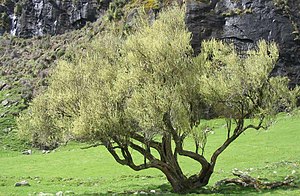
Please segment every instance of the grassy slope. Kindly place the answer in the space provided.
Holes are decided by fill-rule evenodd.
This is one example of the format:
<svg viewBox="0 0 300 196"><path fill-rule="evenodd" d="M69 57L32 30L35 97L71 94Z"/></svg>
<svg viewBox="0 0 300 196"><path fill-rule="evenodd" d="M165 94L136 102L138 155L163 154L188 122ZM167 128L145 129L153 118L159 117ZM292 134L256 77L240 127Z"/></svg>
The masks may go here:
<svg viewBox="0 0 300 196"><path fill-rule="evenodd" d="M153 170L148 170L140 172L135 172L124 166L118 165L103 147L93 148L82 150L79 144L71 144L49 154L42 154L36 150L31 156L21 155L17 152L0 150L0 195L25 195L42 192L53 193L60 191L72 191L78 194L104 194L113 192L122 193L130 191L155 189L161 191L168 191L170 188L165 178L159 171ZM266 177L272 180L282 180L285 176L289 175L293 172L295 176L300 177L300 149L298 145L300 138L299 132L300 126L300 120L299 115L291 117L287 116L281 116L277 124L267 131L263 131L259 132L251 130L241 137L220 156L215 172L209 185L213 185L216 181L227 177L231 177L231 171L234 167L243 170L251 168L250 174L254 176ZM214 134L210 136L207 149L215 148L222 141L225 136L221 129L217 129ZM263 191L262 194L282 195L286 194L291 195L300 195L300 189L294 188L287 189L278 189L270 191ZM222 194L226 193L245 194L257 194L257 192L252 190L244 190L229 187L216 191L212 194ZM191 174L199 168L199 166L187 159L180 159L185 171ZM21 180L26 180L32 185L29 187L14 187L14 183ZM191 147L193 142L189 141L184 146ZM211 153L208 149L207 154Z"/></svg>

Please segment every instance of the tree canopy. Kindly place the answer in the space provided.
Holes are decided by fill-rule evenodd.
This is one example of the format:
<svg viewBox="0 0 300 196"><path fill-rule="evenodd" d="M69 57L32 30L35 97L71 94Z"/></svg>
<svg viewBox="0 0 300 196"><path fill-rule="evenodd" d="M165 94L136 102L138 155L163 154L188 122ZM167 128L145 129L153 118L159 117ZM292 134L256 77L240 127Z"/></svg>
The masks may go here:
<svg viewBox="0 0 300 196"><path fill-rule="evenodd" d="M214 169L218 156L244 131L251 128L258 129L269 127L269 117L283 110L291 110L295 105L295 100L298 93L298 88L291 91L288 87L288 79L281 77L269 77L278 57L278 50L275 43L258 42L256 49L240 54L235 50L234 46L217 40L203 41L201 53L195 57L190 44L191 35L185 26L183 9L172 7L160 13L158 19L151 24L140 16L135 17L137 22L130 34L122 36L112 30L103 31L95 40L88 44L84 51L74 55L72 59L60 61L51 76L48 89L42 94L34 99L29 108L18 120L18 125L21 135L30 139L34 145L55 147L59 142L72 139L77 139L81 141L100 142L104 145L118 163L128 166L135 170L154 168L161 170L166 176L175 192L184 192L206 185ZM207 108L211 109L216 116L225 118L227 127L224 133L227 137L223 144L217 149L210 158L205 157L203 153L207 137L207 128L201 129L201 120L205 115ZM188 157L198 162L202 166L198 173L189 177L184 174L178 161L178 156ZM184 141L188 136L195 140L195 152L184 148ZM136 162L132 150L144 156L144 161L140 163ZM256 119L248 123L244 121L249 118Z"/></svg>

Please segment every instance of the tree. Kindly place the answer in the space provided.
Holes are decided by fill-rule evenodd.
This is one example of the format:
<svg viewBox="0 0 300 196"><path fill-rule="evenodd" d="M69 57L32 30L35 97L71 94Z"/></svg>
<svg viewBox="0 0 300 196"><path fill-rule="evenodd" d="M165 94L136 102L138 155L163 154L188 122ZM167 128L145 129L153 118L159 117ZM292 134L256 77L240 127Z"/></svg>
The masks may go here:
<svg viewBox="0 0 300 196"><path fill-rule="evenodd" d="M160 13L159 18L150 26L147 21L140 19L131 34L122 38L112 31L103 32L99 37L87 46L86 53L75 54L75 58L67 61L60 61L50 80L50 85L46 92L34 99L27 112L20 116L18 122L20 133L31 138L32 144L54 146L65 138L74 138L82 141L101 142L118 163L128 166L137 171L150 168L155 168L163 172L173 188L174 192L183 193L207 185L216 163L218 157L239 135L248 129L260 129L268 127L269 117L275 115L279 110L289 110L293 107L298 90L288 90L288 79L280 77L269 77L278 57L278 51L275 44L268 44L263 41L259 42L256 49L243 54L238 54L233 46L216 40L202 42L202 51L196 58L190 45L191 34L187 31L184 21L184 10L177 8L172 8ZM215 114L225 119L227 123L226 133L227 138L208 160L204 155L204 149L207 138L207 129L200 129L205 110L204 104L210 106L214 110ZM178 156L184 156L192 159L200 164L199 172L191 176L186 176L183 172L178 161ZM184 140L189 137L193 138L195 142L195 151L184 148ZM138 153L144 160L138 163L140 159L135 157ZM245 119L255 119L249 122Z"/></svg>

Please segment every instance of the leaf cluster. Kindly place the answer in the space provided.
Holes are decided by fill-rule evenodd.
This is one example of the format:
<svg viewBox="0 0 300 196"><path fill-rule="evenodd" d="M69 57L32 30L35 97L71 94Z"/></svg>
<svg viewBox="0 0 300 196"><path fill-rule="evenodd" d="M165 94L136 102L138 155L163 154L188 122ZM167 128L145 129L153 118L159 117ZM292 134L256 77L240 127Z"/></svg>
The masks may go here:
<svg viewBox="0 0 300 196"><path fill-rule="evenodd" d="M276 44L272 43L269 44L264 41L257 42L257 49L248 51L248 53L242 56L236 52L233 45L230 45L214 40L203 42L202 51L197 60L203 62L202 70L203 74L199 77L200 83L199 90L207 102L214 107L219 116L226 118L240 119L274 115L282 110L289 111L295 106L294 98L299 89L290 90L288 87L288 78L282 77L269 77L278 59L278 50Z"/></svg>

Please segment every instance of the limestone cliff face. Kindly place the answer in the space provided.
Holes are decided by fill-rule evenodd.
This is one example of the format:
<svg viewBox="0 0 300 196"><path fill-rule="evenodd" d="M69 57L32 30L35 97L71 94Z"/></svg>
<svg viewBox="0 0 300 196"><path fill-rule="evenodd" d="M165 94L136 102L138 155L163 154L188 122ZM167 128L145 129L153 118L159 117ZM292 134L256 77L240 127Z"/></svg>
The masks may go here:
<svg viewBox="0 0 300 196"><path fill-rule="evenodd" d="M201 40L206 39L215 38L234 43L240 50L246 50L255 47L255 43L262 39L278 43L280 50L280 57L273 74L287 75L291 80L291 85L300 84L300 39L299 35L300 19L300 0L242 0L238 1L234 0L212 0L210 4L206 4L199 1L187 1L187 11L186 22L190 31L193 33L192 44L196 52L199 52Z"/></svg>
<svg viewBox="0 0 300 196"><path fill-rule="evenodd" d="M104 1L96 0L6 0L12 3L7 3L0 6L0 13L5 16L4 20L4 25L0 26L0 34L7 32L17 36L24 37L40 36L47 34L53 35L65 33L65 32L83 27L88 22L92 22L103 15L103 14L108 7L110 0L102 0Z"/></svg>

